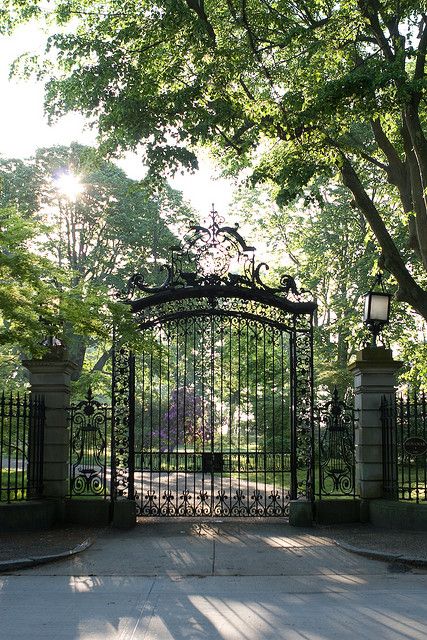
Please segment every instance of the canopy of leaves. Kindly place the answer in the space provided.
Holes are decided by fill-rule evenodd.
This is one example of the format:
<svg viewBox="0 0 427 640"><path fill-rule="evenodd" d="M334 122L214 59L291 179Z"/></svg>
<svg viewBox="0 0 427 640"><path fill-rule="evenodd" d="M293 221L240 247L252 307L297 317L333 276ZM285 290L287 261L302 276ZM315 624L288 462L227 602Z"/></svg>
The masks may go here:
<svg viewBox="0 0 427 640"><path fill-rule="evenodd" d="M315 176L339 174L371 227L384 255L385 263L399 284L399 296L427 319L426 269L427 265L427 211L426 206L427 168L425 57L427 46L426 2L350 1L308 0L296 3L286 0L127 0L123 1L56 0L53 12L58 23L76 26L49 39L48 52L46 105L52 117L77 109L97 123L105 151L136 147L144 141L146 158L153 171L185 165L195 167L196 159L191 145L198 143L214 145L232 172L254 163L253 180L272 179L278 183L281 203L291 201ZM405 234L411 249L409 256L400 252L386 213L391 206L397 206L406 223ZM373 179L379 188L371 190Z"/></svg>

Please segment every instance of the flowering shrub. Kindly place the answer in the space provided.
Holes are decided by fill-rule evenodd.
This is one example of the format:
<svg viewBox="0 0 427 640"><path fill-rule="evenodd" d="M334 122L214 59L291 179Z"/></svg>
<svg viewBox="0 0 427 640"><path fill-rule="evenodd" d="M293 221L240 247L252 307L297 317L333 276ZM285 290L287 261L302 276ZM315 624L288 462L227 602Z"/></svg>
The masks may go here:
<svg viewBox="0 0 427 640"><path fill-rule="evenodd" d="M172 391L170 398L168 411L164 413L160 427L160 447L161 451L170 451L184 446L196 450L201 450L206 442L211 441L211 435L209 425L209 403L196 393L194 387L183 386Z"/></svg>

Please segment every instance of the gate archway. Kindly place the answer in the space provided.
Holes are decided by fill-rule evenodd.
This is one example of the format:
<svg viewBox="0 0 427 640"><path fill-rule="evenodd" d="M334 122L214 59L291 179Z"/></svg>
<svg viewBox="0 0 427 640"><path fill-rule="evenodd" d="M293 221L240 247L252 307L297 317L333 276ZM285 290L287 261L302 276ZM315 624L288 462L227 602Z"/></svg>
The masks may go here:
<svg viewBox="0 0 427 640"><path fill-rule="evenodd" d="M255 249L247 245L236 227L229 226L212 210L208 226L192 226L183 246L172 249L170 264L164 266L166 280L158 286L149 286L140 273L129 281L129 302L142 336L140 354L126 345L116 344L113 362L113 483L116 496L136 499L138 515L284 516L288 514L290 499L313 496L313 316L316 306L313 301L306 301L290 276L283 276L277 287L266 284L260 275L267 265L255 262Z"/></svg>

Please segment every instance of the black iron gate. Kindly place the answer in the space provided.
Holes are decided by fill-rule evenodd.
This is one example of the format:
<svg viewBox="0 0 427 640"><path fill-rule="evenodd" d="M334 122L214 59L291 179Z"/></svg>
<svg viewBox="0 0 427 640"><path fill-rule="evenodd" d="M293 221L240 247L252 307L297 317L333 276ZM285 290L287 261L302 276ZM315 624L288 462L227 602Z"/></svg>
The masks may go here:
<svg viewBox="0 0 427 640"><path fill-rule="evenodd" d="M264 264L255 265L253 248L247 246L236 227L228 227L212 210L210 225L193 227L184 248L174 248L165 283L155 287L147 286L139 273L130 280L129 301L142 334L141 350L116 345L113 376L113 472L116 497L136 498L139 515L287 515L290 498L313 497L313 391L312 316L316 305L312 302L303 302L292 278L284 275L278 287L267 286L259 276ZM132 301L135 290L145 292L144 297Z"/></svg>
<svg viewBox="0 0 427 640"><path fill-rule="evenodd" d="M408 389L405 394L395 397L384 397L381 406L382 432L384 497L397 500L413 501L417 503L427 502L427 397L425 393L412 392Z"/></svg>

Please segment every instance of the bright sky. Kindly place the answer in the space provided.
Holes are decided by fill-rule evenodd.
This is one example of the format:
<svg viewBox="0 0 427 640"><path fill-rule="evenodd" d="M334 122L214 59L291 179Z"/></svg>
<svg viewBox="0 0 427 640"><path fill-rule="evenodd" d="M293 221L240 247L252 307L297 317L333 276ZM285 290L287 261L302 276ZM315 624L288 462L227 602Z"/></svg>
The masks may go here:
<svg viewBox="0 0 427 640"><path fill-rule="evenodd" d="M42 47L45 37L39 28L33 25L24 25L18 29L12 37L0 37L0 121L2 125L2 133L0 137L0 156L22 158L28 157L39 147L45 147L60 144L67 145L74 141L89 145L96 145L96 132L84 128L85 122L83 117L77 114L70 114L50 128L43 113L43 85L34 81L9 80L9 66L15 58L29 50L34 51ZM185 197L202 216L207 215L213 202L218 211L224 214L232 198L232 183L223 179L217 179L217 173L213 164L206 155L199 155L200 170L195 174L180 175L171 181L172 186L183 191ZM127 154L119 164L131 178L140 179L144 174L144 168L139 158L134 154Z"/></svg>

